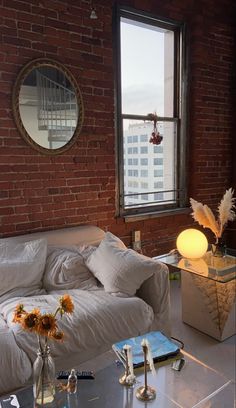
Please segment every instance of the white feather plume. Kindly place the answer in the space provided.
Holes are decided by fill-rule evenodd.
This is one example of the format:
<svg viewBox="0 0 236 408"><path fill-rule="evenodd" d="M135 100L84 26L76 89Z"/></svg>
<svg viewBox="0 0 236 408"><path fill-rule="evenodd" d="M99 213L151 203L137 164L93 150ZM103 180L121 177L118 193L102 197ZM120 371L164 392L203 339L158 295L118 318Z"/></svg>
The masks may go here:
<svg viewBox="0 0 236 408"><path fill-rule="evenodd" d="M226 191L218 207L219 219L220 229L221 235L228 221L233 221L236 217L235 211L233 210L235 207L235 202L236 198L233 198L234 190L231 188L227 190Z"/></svg>
<svg viewBox="0 0 236 408"><path fill-rule="evenodd" d="M194 220L196 221L205 228L209 228L214 233L217 238L220 238L228 221L232 221L236 218L236 214L234 210L236 198L233 197L234 191L231 187L225 193L218 207L218 218L217 221L212 211L208 206L201 203L191 198L190 199L191 206L193 210L192 215Z"/></svg>
<svg viewBox="0 0 236 408"><path fill-rule="evenodd" d="M213 233L217 236L219 236L219 226L214 216L214 215L208 206L201 203L191 198L190 199L191 206L194 212L190 215L192 215L195 221L196 221L205 228L207 228L211 229Z"/></svg>

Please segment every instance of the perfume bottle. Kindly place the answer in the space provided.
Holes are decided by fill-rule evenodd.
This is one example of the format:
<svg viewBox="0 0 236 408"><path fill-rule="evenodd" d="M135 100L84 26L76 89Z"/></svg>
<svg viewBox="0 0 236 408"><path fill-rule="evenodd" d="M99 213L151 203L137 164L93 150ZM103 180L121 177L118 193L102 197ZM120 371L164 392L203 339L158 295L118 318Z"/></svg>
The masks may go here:
<svg viewBox="0 0 236 408"><path fill-rule="evenodd" d="M68 393L72 394L76 393L77 389L77 377L75 369L72 369L70 374L68 378L67 388L68 392Z"/></svg>

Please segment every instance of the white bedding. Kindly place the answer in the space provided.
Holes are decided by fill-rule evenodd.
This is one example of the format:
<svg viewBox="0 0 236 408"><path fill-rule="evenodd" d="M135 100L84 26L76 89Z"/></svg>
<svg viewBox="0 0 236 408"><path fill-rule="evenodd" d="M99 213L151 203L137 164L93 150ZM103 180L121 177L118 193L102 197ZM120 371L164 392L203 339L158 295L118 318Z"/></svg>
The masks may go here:
<svg viewBox="0 0 236 408"><path fill-rule="evenodd" d="M170 308L169 295L169 279L168 268L164 265L159 263L154 274L143 283L137 293L138 297L132 297L122 298L113 296L99 287L89 286L89 290L71 289L71 278L81 285L81 279L77 280L76 272L72 263L73 268L68 270L68 262L65 268L54 270L50 266L46 280L51 286L47 295L37 295L30 297L21 297L4 300L0 307L0 395L13 391L31 382L32 364L36 356L37 340L35 335L25 331L18 325L12 322L13 311L17 303L23 303L27 311L37 307L43 312L54 312L57 306L59 297L63 294L68 293L72 296L75 306L75 313L71 316L64 316L58 321L58 325L65 333L65 339L63 343L51 342L51 349L58 370L74 367L110 349L113 343L125 338L139 335L151 330L162 330L166 335L170 335L170 325L169 312ZM54 231L30 234L0 240L13 243L24 242L36 239L46 238L49 245L57 246L65 246L98 245L104 237L104 231L97 227L91 226L82 226Z"/></svg>
<svg viewBox="0 0 236 408"><path fill-rule="evenodd" d="M141 334L147 332L150 328L154 317L152 308L139 298L136 297L124 298L115 297L109 294L105 293L103 289L99 289L92 291L86 291L77 289L67 291L73 299L75 307L73 315L64 315L62 319L58 318L58 326L65 332L65 339L62 344L51 340L51 349L58 369L66 368L71 356L75 360L77 365L81 362L85 361L86 352L91 349L100 350L105 350L109 349L111 344L121 339ZM11 349L16 355L12 359L16 369L9 371L9 360L4 356L9 347L8 343L1 345L0 362L1 372L5 371L6 373L4 384L2 384L2 375L1 373L0 393L9 389L13 389L19 386L19 378L12 378L12 372L18 371L21 372L20 368L23 362L30 366L28 358L33 362L36 357L37 344L37 340L35 335L24 330L19 325L12 322L13 311L17 303L23 303L26 310L30 311L37 306L43 312L50 312L55 311L58 304L58 299L66 291L54 291L47 295L22 298L16 298L5 301L0 306L0 313L6 321L10 331L5 327L7 335L11 343ZM24 380L21 384L25 384L26 376L24 373ZM26 373L30 376L31 367Z"/></svg>

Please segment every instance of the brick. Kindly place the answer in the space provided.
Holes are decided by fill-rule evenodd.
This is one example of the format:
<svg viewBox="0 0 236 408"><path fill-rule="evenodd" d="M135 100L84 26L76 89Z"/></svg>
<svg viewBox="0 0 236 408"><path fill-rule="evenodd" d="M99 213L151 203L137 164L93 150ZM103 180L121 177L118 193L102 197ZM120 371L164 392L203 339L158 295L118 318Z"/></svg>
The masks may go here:
<svg viewBox="0 0 236 408"><path fill-rule="evenodd" d="M112 26L111 1L105 0L96 5L99 18L96 22L89 19L88 4L80 0L49 0L40 2L23 0L1 0L0 24L3 32L0 36L0 167L0 208L2 212L0 227L0 237L35 231L89 223L112 231L122 238L127 245L131 244L132 229L141 229L144 253L151 256L174 248L177 233L193 223L189 214L125 223L123 218L115 218L115 172L114 69L112 41ZM152 13L187 22L191 47L189 58L190 78L189 107L190 161L189 194L196 199L203 200L215 209L226 187L231 183L232 165L233 105L235 81L233 62L235 41L233 27L233 2L227 0L215 2L206 0L201 8L192 0L174 0L170 2L135 0L127 0L126 4ZM77 141L67 152L57 156L42 155L29 146L21 137L12 118L11 101L12 87L22 66L33 59L46 56L61 61L71 70L79 84L82 93L85 111L84 125Z"/></svg>

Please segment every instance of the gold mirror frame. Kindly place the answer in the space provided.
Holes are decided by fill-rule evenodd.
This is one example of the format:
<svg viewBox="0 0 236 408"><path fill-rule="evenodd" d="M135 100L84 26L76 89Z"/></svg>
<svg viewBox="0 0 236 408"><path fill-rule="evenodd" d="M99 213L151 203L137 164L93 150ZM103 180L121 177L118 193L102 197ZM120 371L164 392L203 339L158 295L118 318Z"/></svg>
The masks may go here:
<svg viewBox="0 0 236 408"><path fill-rule="evenodd" d="M56 61L46 58L40 58L32 61L27 64L22 68L17 77L16 82L13 87L12 100L13 115L18 130L23 138L28 144L39 152L43 154L50 155L55 155L60 154L64 152L70 148L75 142L81 130L83 122L84 116L84 109L81 92L77 83L74 77L66 67L62 64ZM68 142L64 145L58 148L52 149L44 147L35 142L33 138L29 135L23 124L20 112L19 103L19 98L21 87L27 77L34 69L42 67L42 66L54 68L60 71L65 76L72 86L76 96L78 108L78 115L76 127L73 134Z"/></svg>

